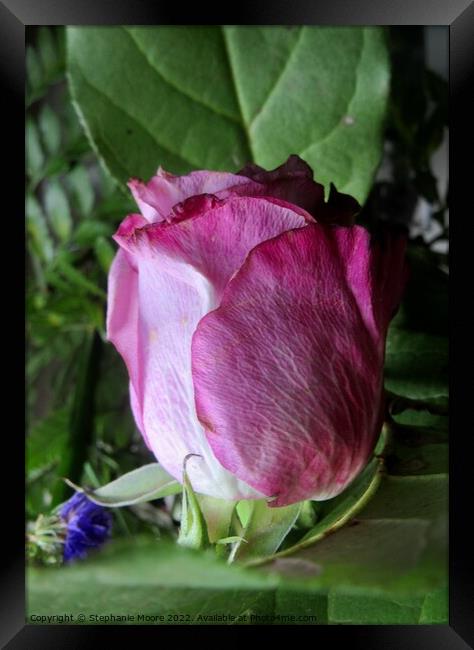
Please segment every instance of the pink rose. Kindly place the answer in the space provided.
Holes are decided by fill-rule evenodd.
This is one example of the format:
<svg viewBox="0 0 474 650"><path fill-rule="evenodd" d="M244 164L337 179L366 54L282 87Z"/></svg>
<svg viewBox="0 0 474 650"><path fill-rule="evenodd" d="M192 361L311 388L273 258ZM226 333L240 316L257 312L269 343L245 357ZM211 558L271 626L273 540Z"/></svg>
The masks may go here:
<svg viewBox="0 0 474 650"><path fill-rule="evenodd" d="M332 188L328 202L324 203L323 186L313 181L311 169L295 155L271 173L252 164L237 175L199 170L179 178L161 170L146 184L134 179L128 183L142 213L127 216L114 237L120 246L109 276L108 336L128 365L132 411L148 446L166 470L181 482L185 455L194 454L186 468L195 491L226 499L274 497L270 505L281 506L309 498L324 500L339 494L367 463L381 428L383 413L383 371L385 338L390 320L400 300L404 279L404 239L388 236L383 243L373 242L366 229L352 225L358 202Z"/></svg>

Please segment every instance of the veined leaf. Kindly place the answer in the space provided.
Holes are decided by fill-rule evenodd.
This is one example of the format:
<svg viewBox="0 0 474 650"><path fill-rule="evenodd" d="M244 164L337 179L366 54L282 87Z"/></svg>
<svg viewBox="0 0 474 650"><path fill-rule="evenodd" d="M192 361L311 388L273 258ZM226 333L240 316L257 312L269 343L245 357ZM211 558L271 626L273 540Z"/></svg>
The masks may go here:
<svg viewBox="0 0 474 650"><path fill-rule="evenodd" d="M173 173L184 173L196 168L234 171L252 161L271 169L284 162L291 153L300 154L315 170L317 179L327 186L330 182L362 201L366 198L381 152L381 132L385 111L389 83L388 60L383 30L373 27L172 27L72 27L68 28L69 77L76 106L93 144L109 170L123 184L130 176L150 177L160 165Z"/></svg>
<svg viewBox="0 0 474 650"><path fill-rule="evenodd" d="M75 565L59 568L30 568L28 572L28 617L54 614L65 611L74 615L84 614L87 624L129 624L230 625L263 623L257 616L265 616L267 624L295 624L356 623L361 620L368 623L422 623L445 622L446 598L442 589L429 592L424 596L418 593L392 594L379 590L361 588L337 592L319 587L312 581L299 581L223 563L210 552L197 552L175 546L164 540L137 537L133 539L112 542L99 553ZM133 621L115 618L125 613L134 617Z"/></svg>

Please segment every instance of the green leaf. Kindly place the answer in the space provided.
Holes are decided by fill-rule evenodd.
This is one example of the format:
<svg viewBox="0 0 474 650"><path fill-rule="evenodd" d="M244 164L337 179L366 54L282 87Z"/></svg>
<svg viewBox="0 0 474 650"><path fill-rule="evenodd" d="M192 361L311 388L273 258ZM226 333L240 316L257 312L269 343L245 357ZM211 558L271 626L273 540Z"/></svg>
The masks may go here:
<svg viewBox="0 0 474 650"><path fill-rule="evenodd" d="M33 194L28 194L26 200L26 216L27 230L35 252L43 262L48 263L52 261L53 255L53 245L42 209L40 205Z"/></svg>
<svg viewBox="0 0 474 650"><path fill-rule="evenodd" d="M356 622L361 625L366 624L389 625L421 623L422 608L425 599L423 595L407 596L402 599L398 598L387 598L386 594L361 595L353 592L336 591L330 593L328 617L332 623L341 624L352 624Z"/></svg>
<svg viewBox="0 0 474 650"><path fill-rule="evenodd" d="M60 183L56 180L51 180L46 186L44 198L46 211L49 221L54 232L62 242L68 241L72 228L72 219L68 199L65 192Z"/></svg>
<svg viewBox="0 0 474 650"><path fill-rule="evenodd" d="M72 481L79 482L83 469L84 464L87 459L88 448L91 443L93 432L95 391L98 379L98 370L102 349L102 341L96 331L85 333L80 345L80 356L77 366L77 373L75 379L75 386L70 413L68 431L68 454L63 456L58 469L58 474L63 477L67 477ZM54 486L53 499L53 506L65 500L68 490L65 484L61 481Z"/></svg>
<svg viewBox="0 0 474 650"><path fill-rule="evenodd" d="M85 217L90 214L94 206L95 198L94 191L91 180L87 170L84 166L79 164L69 173L67 179L73 205L77 208L80 214ZM86 222L80 225L86 224Z"/></svg>
<svg viewBox="0 0 474 650"><path fill-rule="evenodd" d="M385 386L390 390L401 395L419 399L435 397L446 395L448 391L448 340L444 337L431 335L398 328L393 324L389 331L386 348L385 377Z"/></svg>
<svg viewBox="0 0 474 650"><path fill-rule="evenodd" d="M57 255L55 259L55 270L59 270L64 277L77 289L83 293L88 293L99 297L105 299L105 292L95 283L89 280L83 273L73 266L68 260L68 255Z"/></svg>
<svg viewBox="0 0 474 650"><path fill-rule="evenodd" d="M320 504L319 519L318 523L301 538L298 543L278 553L275 557L282 557L293 554L299 550L311 546L331 533L342 527L358 513L374 495L380 485L383 469L383 463L381 459L374 458L350 486L339 496Z"/></svg>
<svg viewBox="0 0 474 650"><path fill-rule="evenodd" d="M41 26L38 31L38 51L42 64L47 76L51 76L55 71L58 66L58 57L57 48L51 28Z"/></svg>
<svg viewBox="0 0 474 650"><path fill-rule="evenodd" d="M55 112L46 103L42 107L39 117L39 125L43 141L49 154L54 154L58 152L61 144L61 128L59 120Z"/></svg>
<svg viewBox="0 0 474 650"><path fill-rule="evenodd" d="M115 251L111 245L108 239L102 236L95 241L94 248L97 259L101 267L105 273L108 273L113 260L115 256Z"/></svg>
<svg viewBox="0 0 474 650"><path fill-rule="evenodd" d="M386 348L385 387L398 395L414 399L424 399L439 398L448 395L448 360L447 318L448 310L447 277L435 265L435 261L430 252L413 245L408 249L408 258L410 274L400 311L390 326Z"/></svg>
<svg viewBox="0 0 474 650"><path fill-rule="evenodd" d="M34 180L35 183L38 180L43 168L44 162L44 154L41 146L38 129L35 123L29 117L26 121L26 165L28 173Z"/></svg>
<svg viewBox="0 0 474 650"><path fill-rule="evenodd" d="M217 559L212 551L197 553L162 540L136 537L131 541L114 542L94 557L75 565L60 568L30 569L28 575L28 616L44 615L66 611L76 616L80 613L89 615L122 614L156 616L165 616L165 621L156 620L150 622L166 624L206 624L205 616L230 615L237 616L247 611L262 615L273 613L276 580L272 577L249 572L237 567L230 567ZM88 619L88 623L115 622ZM134 619L133 623L146 624L147 620Z"/></svg>
<svg viewBox="0 0 474 650"><path fill-rule="evenodd" d="M174 479L157 463L152 463L126 473L115 480L94 490L74 487L79 490L85 492L90 500L101 505L109 507L121 507L149 501L181 492L181 485Z"/></svg>
<svg viewBox="0 0 474 650"><path fill-rule="evenodd" d="M30 87L29 92L35 91L41 84L43 75L40 61L36 51L33 47L27 45L26 52L26 62L27 82Z"/></svg>
<svg viewBox="0 0 474 650"><path fill-rule="evenodd" d="M174 173L184 173L196 168L234 171L250 161L272 168L282 163L292 153L300 154L316 171L317 179L328 186L330 182L362 201L366 197L381 154L382 128L388 91L389 67L383 31L379 28L279 27L139 27L93 28L71 27L67 30L69 79L76 107L94 146L108 169L122 185L131 176L149 178L159 165Z"/></svg>
<svg viewBox="0 0 474 650"><path fill-rule="evenodd" d="M447 396L438 396L434 398L424 400L412 399L407 397L403 397L388 393L390 400L390 414L395 415L410 409L411 410L425 410L433 414L444 415L448 415L449 409L449 400Z"/></svg>
<svg viewBox="0 0 474 650"><path fill-rule="evenodd" d="M59 478L59 470L61 463L66 462L70 454L69 443L69 411L66 407L51 412L29 429L26 439L26 467L27 479L26 504L29 517L35 518L38 514L43 513L51 507L52 491Z"/></svg>
<svg viewBox="0 0 474 650"><path fill-rule="evenodd" d="M265 500L255 500L250 503L251 509L250 515L241 536L245 541L237 542L232 551L228 561L247 561L268 556L276 552L287 535L297 520L301 507L300 503L284 507L274 508L270 507Z"/></svg>
<svg viewBox="0 0 474 650"><path fill-rule="evenodd" d="M338 592L317 587L310 581L298 581L222 563L212 552L193 552L165 541L136 536L133 540L115 541L84 561L65 567L29 568L27 576L28 607L27 616L45 616L67 612L74 616L73 624L172 624L176 625L297 624L356 623L362 620L370 624L380 622L391 624L399 622L446 623L446 600L441 591L429 591L425 597L419 594L388 594L381 591L370 592L356 588ZM125 614L135 617L130 621L115 618ZM79 613L87 617L85 621L78 619Z"/></svg>
<svg viewBox="0 0 474 650"><path fill-rule="evenodd" d="M307 564L306 579L313 587L328 588L342 592L356 590L365 595L383 594L387 597L395 595L402 599L411 594L423 595L439 588L446 582L447 574L446 540L447 531L442 518L433 521L420 517L411 517L404 514L400 517L386 517L387 508L382 516L366 518L360 516L350 524L340 529L336 534L328 535L316 544L299 550L287 558L275 558L264 567L269 571L280 573L280 563L284 561L285 575L291 575L291 562Z"/></svg>
<svg viewBox="0 0 474 650"><path fill-rule="evenodd" d="M29 433L26 440L26 464L28 477L31 479L40 471L47 467L54 466L58 464L62 457L68 453L68 409L64 408L50 414L33 427Z"/></svg>
<svg viewBox="0 0 474 650"><path fill-rule="evenodd" d="M81 246L93 246L98 238L102 237L109 238L111 237L113 231L110 224L92 219L87 219L80 222L77 227L74 234L74 240Z"/></svg>
<svg viewBox="0 0 474 650"><path fill-rule="evenodd" d="M447 586L446 586L438 590L427 594L422 605L419 622L421 624L432 624L436 623L443 624L447 624L447 614L449 609L448 590Z"/></svg>

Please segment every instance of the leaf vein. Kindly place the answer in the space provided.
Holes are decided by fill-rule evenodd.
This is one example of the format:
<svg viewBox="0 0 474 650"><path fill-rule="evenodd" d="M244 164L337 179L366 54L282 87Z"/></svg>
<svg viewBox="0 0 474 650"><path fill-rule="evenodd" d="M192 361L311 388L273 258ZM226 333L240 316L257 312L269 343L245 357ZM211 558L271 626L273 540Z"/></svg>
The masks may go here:
<svg viewBox="0 0 474 650"><path fill-rule="evenodd" d="M362 32L363 43L359 53L359 55L355 70L355 79L354 88L352 93L348 100L342 115L348 114L351 105L357 93L358 88L359 70L362 59L365 46L365 29ZM320 139L311 143L300 152L299 156L303 157L314 145L319 146L329 139L342 125L339 119L332 128Z"/></svg>
<svg viewBox="0 0 474 650"><path fill-rule="evenodd" d="M247 146L253 162L257 162L256 156L252 146L252 142L250 136L249 129L245 121L241 102L234 70L230 53L228 41L224 25L221 28L221 33L223 40L227 63L232 82L232 85L234 89L236 101L239 108L241 118L241 122L246 138Z"/></svg>
<svg viewBox="0 0 474 650"><path fill-rule="evenodd" d="M79 67L76 69L78 69L86 85L87 85L99 95L104 98L117 110L123 113L138 126L150 136L150 137L158 146L172 155L180 159L186 166L191 165L195 167L199 167L199 164L189 159L185 158L182 154L172 150L169 146L164 144L158 140L155 134L151 131L134 116L117 103L101 89L96 86L87 78Z"/></svg>
<svg viewBox="0 0 474 650"><path fill-rule="evenodd" d="M146 53L141 47L138 40L136 38L125 26L121 26L152 70L170 87L195 103L198 104L207 110L228 120L242 127L242 121L227 113L226 113L207 103L197 96L185 90L166 77L163 73L150 59Z"/></svg>
<svg viewBox="0 0 474 650"><path fill-rule="evenodd" d="M301 42L302 32L303 34L304 26L299 29L298 35L285 63L276 80L264 101L260 107L254 115L248 126L249 130L252 128L256 120L261 114L267 105L272 95L273 95L285 73Z"/></svg>

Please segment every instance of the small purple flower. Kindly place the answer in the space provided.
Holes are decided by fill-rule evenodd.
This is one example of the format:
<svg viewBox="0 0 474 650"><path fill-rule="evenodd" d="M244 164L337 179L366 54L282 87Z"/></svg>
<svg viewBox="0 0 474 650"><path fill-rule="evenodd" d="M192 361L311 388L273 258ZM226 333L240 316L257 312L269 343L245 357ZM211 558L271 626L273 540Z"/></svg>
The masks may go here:
<svg viewBox="0 0 474 650"><path fill-rule="evenodd" d="M59 512L59 516L67 526L63 556L65 563L76 559L85 557L91 548L100 547L110 535L112 523L112 517L109 511L89 500L84 493L76 492L62 507Z"/></svg>

